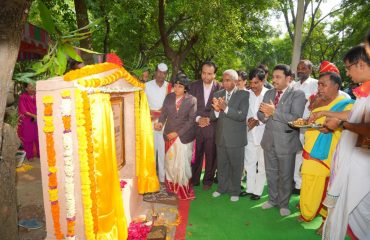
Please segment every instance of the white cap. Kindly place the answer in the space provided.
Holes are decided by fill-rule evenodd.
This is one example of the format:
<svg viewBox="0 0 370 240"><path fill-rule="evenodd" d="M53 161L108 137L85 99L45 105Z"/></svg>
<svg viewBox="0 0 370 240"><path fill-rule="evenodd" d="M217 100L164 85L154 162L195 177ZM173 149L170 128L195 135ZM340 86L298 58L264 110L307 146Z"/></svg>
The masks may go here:
<svg viewBox="0 0 370 240"><path fill-rule="evenodd" d="M157 69L162 72L167 72L168 68L168 66L164 63L160 63L159 65L158 63Z"/></svg>

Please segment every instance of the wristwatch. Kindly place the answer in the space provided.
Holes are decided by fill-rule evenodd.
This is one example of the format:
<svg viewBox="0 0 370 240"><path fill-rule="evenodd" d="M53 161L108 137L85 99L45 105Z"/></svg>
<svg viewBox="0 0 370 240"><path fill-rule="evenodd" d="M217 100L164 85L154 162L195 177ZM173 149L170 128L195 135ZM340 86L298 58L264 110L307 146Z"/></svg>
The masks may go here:
<svg viewBox="0 0 370 240"><path fill-rule="evenodd" d="M346 121L340 120L339 125L340 128L345 129L346 129L344 125L344 122Z"/></svg>

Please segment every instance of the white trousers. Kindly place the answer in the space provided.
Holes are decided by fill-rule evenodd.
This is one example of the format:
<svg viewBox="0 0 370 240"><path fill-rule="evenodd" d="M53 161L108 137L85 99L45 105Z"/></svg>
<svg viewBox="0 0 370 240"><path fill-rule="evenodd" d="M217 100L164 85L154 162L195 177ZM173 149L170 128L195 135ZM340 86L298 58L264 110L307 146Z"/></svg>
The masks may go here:
<svg viewBox="0 0 370 240"><path fill-rule="evenodd" d="M361 201L357 206L349 215L349 224L352 230L356 236L360 239L370 239L370 227L369 229L370 223L370 191Z"/></svg>
<svg viewBox="0 0 370 240"><path fill-rule="evenodd" d="M266 175L265 168L263 151L262 147L251 142L248 142L248 144L245 148L245 153L244 162L245 170L247 173L247 177L246 192L261 196L266 182Z"/></svg>
<svg viewBox="0 0 370 240"><path fill-rule="evenodd" d="M164 182L165 180L165 168L164 164L165 154L165 144L163 136L163 131L157 131L155 130L153 131L154 135L154 144L156 156L157 168L157 174L160 182Z"/></svg>
<svg viewBox="0 0 370 240"><path fill-rule="evenodd" d="M297 152L295 160L294 176L295 188L297 189L301 189L302 180L301 173L301 167L303 159L302 155L302 151L298 151L300 152Z"/></svg>
<svg viewBox="0 0 370 240"><path fill-rule="evenodd" d="M297 189L301 189L302 180L301 173L301 166L303 161L302 152L303 151L298 151L300 152L297 152L295 160L294 176L295 188ZM303 146L304 144L304 132L302 133L301 131L299 138L300 136L300 140L302 144Z"/></svg>

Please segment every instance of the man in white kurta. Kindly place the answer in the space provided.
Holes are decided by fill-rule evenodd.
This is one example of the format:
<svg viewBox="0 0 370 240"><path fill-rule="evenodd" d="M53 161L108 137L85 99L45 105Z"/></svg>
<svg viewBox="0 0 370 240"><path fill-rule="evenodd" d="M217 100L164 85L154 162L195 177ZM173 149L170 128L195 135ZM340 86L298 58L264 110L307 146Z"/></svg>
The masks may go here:
<svg viewBox="0 0 370 240"><path fill-rule="evenodd" d="M318 84L318 80L310 77L310 75L312 72L312 65L311 61L307 60L301 60L297 67L297 76L299 80L293 83L292 85L294 89L302 90L305 94L306 99L308 100L310 96L317 93ZM303 158L302 157L302 151L298 151L296 155L294 174L294 178L295 186L294 193L299 193L300 191L302 180L300 170L302 163ZM303 114L303 118L308 118L310 112L308 109L309 101L307 101ZM305 130L300 129L300 140L303 146L304 144L304 136Z"/></svg>
<svg viewBox="0 0 370 240"><path fill-rule="evenodd" d="M344 61L347 75L356 83L361 85L353 91L357 98L355 103L350 113L346 112L336 113L327 112L322 115L327 117L325 124L328 129L334 129L341 125L345 129L334 153L331 169L331 173L327 195L324 201L324 205L328 207L328 215L324 228L323 239L328 240L340 240L345 238L348 225L357 239L370 239L370 148L370 81L370 56L366 55L365 49L363 45L359 45L350 49L344 57Z"/></svg>
<svg viewBox="0 0 370 240"><path fill-rule="evenodd" d="M170 91L169 83L165 81L168 69L167 65L163 63L159 63L156 69L155 75L155 79L145 83L145 92L147 96L149 106L151 114L151 117L153 124L157 122L159 118L164 100L166 96ZM157 132L153 127L154 133L154 145L156 153L157 159L157 169L159 180L162 184L165 180L164 158L165 154L165 146L163 136L163 130Z"/></svg>
<svg viewBox="0 0 370 240"><path fill-rule="evenodd" d="M268 89L264 87L264 74L263 70L257 68L257 69L252 70L249 76L250 86L249 108L247 117L248 145L245 146L245 154L244 161L245 171L247 172L247 176L246 195L250 195L251 200L258 200L262 194L266 180L265 168L263 150L260 144L263 134L266 125L258 120L257 113L265 93Z"/></svg>

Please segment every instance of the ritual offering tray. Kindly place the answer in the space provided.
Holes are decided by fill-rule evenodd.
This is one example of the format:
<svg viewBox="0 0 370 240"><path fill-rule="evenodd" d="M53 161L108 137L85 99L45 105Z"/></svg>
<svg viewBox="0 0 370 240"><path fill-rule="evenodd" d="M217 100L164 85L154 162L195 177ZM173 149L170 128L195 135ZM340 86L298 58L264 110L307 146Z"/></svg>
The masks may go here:
<svg viewBox="0 0 370 240"><path fill-rule="evenodd" d="M297 120L290 122L287 123L292 127L297 128L310 129L308 128L318 129L323 127L323 125L314 123L308 123L307 119L299 118Z"/></svg>

